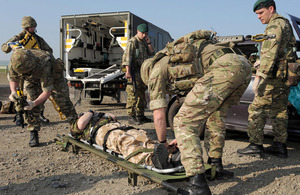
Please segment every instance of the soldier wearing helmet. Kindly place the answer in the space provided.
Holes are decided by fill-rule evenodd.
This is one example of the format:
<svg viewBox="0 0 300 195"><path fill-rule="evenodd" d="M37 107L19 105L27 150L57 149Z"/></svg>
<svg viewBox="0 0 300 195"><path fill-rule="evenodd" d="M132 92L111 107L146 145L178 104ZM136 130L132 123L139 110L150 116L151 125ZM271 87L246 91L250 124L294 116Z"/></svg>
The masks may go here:
<svg viewBox="0 0 300 195"><path fill-rule="evenodd" d="M17 42L18 43L17 45L23 47L27 49L33 49L31 48L43 50L49 52L52 56L52 49L43 38L37 35L36 32L37 23L35 19L33 17L29 16L24 16L22 19L21 24L22 29L23 27L23 31L17 35L16 35L11 38L6 42L2 44L1 48L3 52L8 53L12 51L12 49L9 45L9 44ZM21 124L21 119L22 115L18 112L19 108L16 108L17 112L15 119L16 119L16 123L19 127ZM45 123L49 123L48 119L44 117L43 111L45 106L41 106L41 116L40 120ZM22 83L23 82L20 82L21 87L20 85L21 90L23 88ZM26 88L26 86L23 87Z"/></svg>
<svg viewBox="0 0 300 195"><path fill-rule="evenodd" d="M12 50L8 45L9 42L14 42L18 41L27 49L33 49L31 48L39 49L50 52L52 55L53 51L52 48L48 45L44 39L36 34L36 31L37 23L33 17L29 16L24 16L22 19L21 24L22 29L23 27L23 31L17 35L16 35L11 38L5 43L3 43L1 48L3 52L8 53ZM33 42L28 41L30 38L34 40Z"/></svg>
<svg viewBox="0 0 300 195"><path fill-rule="evenodd" d="M62 72L55 71L55 66L57 66L59 60L55 60L50 53L40 50L32 49L18 48L12 53L9 68L9 73L8 77L11 91L10 100L16 102L18 98L16 95L16 90L19 85L20 80L23 79L26 92L28 105L24 107L24 110L32 110L29 112L25 112L25 119L27 123L27 130L30 131L30 138L29 147L39 146L38 133L40 129L40 107L47 99L51 94L61 111L67 118L70 122L77 117L75 109L69 97L69 93L67 83ZM54 78L56 82L53 83Z"/></svg>

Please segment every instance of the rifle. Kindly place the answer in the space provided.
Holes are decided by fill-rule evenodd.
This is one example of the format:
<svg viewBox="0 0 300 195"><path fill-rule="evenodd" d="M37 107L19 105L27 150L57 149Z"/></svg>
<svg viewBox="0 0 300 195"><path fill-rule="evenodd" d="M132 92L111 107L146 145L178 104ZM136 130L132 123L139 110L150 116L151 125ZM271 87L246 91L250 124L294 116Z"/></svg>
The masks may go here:
<svg viewBox="0 0 300 195"><path fill-rule="evenodd" d="M270 39L272 39L276 38L276 35L275 34L273 35L258 34L251 37L252 42L253 41L260 42Z"/></svg>

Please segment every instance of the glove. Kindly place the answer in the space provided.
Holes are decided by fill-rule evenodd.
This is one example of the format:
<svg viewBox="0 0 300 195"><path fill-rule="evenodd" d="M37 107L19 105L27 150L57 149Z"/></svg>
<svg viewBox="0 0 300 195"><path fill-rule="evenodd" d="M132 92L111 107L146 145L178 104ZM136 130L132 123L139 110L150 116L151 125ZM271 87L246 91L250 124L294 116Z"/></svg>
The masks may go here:
<svg viewBox="0 0 300 195"><path fill-rule="evenodd" d="M19 97L16 92L12 93L11 93L9 97L10 101L14 102L18 102L17 101Z"/></svg>
<svg viewBox="0 0 300 195"><path fill-rule="evenodd" d="M12 52L11 51L12 49L7 45L9 44L4 43L3 45L2 43L1 50L6 53Z"/></svg>
<svg viewBox="0 0 300 195"><path fill-rule="evenodd" d="M27 100L28 106L26 106L25 105L24 110L32 110L35 106L35 102L33 101Z"/></svg>
<svg viewBox="0 0 300 195"><path fill-rule="evenodd" d="M254 68L257 69L259 68L260 64L260 60L257 60L254 64Z"/></svg>

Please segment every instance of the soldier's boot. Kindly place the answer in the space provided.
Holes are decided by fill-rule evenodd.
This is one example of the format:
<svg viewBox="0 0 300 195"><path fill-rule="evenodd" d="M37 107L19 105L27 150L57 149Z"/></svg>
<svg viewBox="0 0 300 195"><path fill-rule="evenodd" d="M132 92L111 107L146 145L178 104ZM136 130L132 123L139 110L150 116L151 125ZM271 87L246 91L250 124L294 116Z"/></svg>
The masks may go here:
<svg viewBox="0 0 300 195"><path fill-rule="evenodd" d="M153 165L158 169L165 169L170 168L172 167L170 163L169 162L169 153L167 149L164 145L165 144L158 144L156 145L155 145L153 154L151 158Z"/></svg>
<svg viewBox="0 0 300 195"><path fill-rule="evenodd" d="M140 125L141 123L136 119L137 118L133 116L129 116L128 119L128 123L132 125Z"/></svg>
<svg viewBox="0 0 300 195"><path fill-rule="evenodd" d="M269 147L265 148L265 153L268 154L276 156L280 158L286 158L288 157L287 152L287 148L285 143L277 142L273 142L273 144Z"/></svg>
<svg viewBox="0 0 300 195"><path fill-rule="evenodd" d="M14 122L15 122L17 126L21 126L24 127L24 121L23 114L19 112L17 112L14 118Z"/></svg>
<svg viewBox="0 0 300 195"><path fill-rule="evenodd" d="M237 152L239 156L248 155L252 156L263 157L264 155L264 149L262 145L254 144L255 143L250 143L247 147L242 149L238 149Z"/></svg>
<svg viewBox="0 0 300 195"><path fill-rule="evenodd" d="M171 167L175 167L182 166L181 159L181 154L179 150L174 152L173 152L170 158L170 164L173 166Z"/></svg>
<svg viewBox="0 0 300 195"><path fill-rule="evenodd" d="M208 175L207 176L209 180L219 179L232 178L234 175L234 173L230 171L224 170L223 167L222 162L222 158L210 158L209 156L207 163L215 167L210 169L209 170L211 171L207 171ZM211 172L214 171L216 172Z"/></svg>
<svg viewBox="0 0 300 195"><path fill-rule="evenodd" d="M214 179L222 179L223 177L223 171L224 171L222 163L222 159L220 158L210 158L209 156L208 161L207 163L213 166L215 166L216 170L215 168L216 173L215 178L211 178Z"/></svg>
<svg viewBox="0 0 300 195"><path fill-rule="evenodd" d="M39 146L39 142L38 131L30 131L30 140L29 145L30 147L34 147Z"/></svg>
<svg viewBox="0 0 300 195"><path fill-rule="evenodd" d="M180 189L178 190L179 194L184 195L211 195L211 192L208 185L206 180L205 175L203 172L202 174L198 174L189 178L188 186L182 189Z"/></svg>
<svg viewBox="0 0 300 195"><path fill-rule="evenodd" d="M142 115L141 116L137 116L136 120L137 119L140 123L148 123L153 121L151 119L146 117L147 116Z"/></svg>
<svg viewBox="0 0 300 195"><path fill-rule="evenodd" d="M49 119L45 118L44 116L44 112L43 109L40 113L40 117L39 118L42 123L46 124L50 122Z"/></svg>

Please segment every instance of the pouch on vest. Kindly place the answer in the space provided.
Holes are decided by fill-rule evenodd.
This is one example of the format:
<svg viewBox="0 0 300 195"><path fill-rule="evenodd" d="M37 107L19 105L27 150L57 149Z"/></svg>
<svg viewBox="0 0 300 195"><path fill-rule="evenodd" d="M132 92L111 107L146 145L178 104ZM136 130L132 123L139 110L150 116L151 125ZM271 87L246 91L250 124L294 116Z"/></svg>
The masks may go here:
<svg viewBox="0 0 300 195"><path fill-rule="evenodd" d="M181 37L175 41L171 43L167 44L167 55L171 56L169 61L172 63L184 63L193 61L197 56L196 55L196 54L202 43L206 40L211 40L216 33L212 31L204 30L200 30L193 32Z"/></svg>
<svg viewBox="0 0 300 195"><path fill-rule="evenodd" d="M30 33L27 33L23 39L19 41L24 47L26 49L40 49L36 40Z"/></svg>
<svg viewBox="0 0 300 195"><path fill-rule="evenodd" d="M172 43L171 43L167 45L168 51L170 57L169 62L174 63L176 62L181 63L190 62L194 59L195 53L195 49L193 45L192 44L183 42L184 43L180 43L176 45L175 45Z"/></svg>
<svg viewBox="0 0 300 195"><path fill-rule="evenodd" d="M195 83L201 76L201 74L196 68L195 62L193 63L179 64L173 65L170 67L169 72L172 78L175 78L172 88L181 91L185 91L189 90L193 87Z"/></svg>

